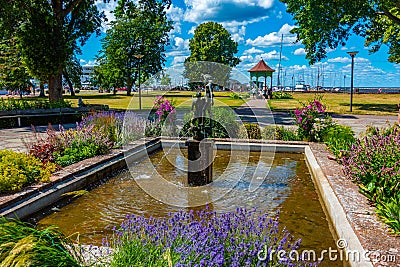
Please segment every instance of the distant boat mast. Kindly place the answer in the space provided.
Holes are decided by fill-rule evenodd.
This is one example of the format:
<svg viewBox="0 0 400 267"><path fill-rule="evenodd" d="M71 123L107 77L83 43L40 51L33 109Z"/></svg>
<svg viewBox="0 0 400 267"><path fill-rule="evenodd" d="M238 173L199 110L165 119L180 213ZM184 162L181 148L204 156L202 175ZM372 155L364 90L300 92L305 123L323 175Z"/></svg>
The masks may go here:
<svg viewBox="0 0 400 267"><path fill-rule="evenodd" d="M283 40L283 33L281 36L280 54L279 60L278 71L277 83L278 91L281 87L280 77L281 63L282 56Z"/></svg>

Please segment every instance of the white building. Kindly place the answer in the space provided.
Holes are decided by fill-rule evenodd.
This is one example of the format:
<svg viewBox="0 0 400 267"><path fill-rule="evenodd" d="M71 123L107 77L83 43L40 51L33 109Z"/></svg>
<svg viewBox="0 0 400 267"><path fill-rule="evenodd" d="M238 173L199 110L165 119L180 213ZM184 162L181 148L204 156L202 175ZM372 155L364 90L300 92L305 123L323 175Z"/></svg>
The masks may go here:
<svg viewBox="0 0 400 267"><path fill-rule="evenodd" d="M93 65L86 64L82 66L83 73L82 71L81 82L83 87L91 86L91 79L94 72L94 65Z"/></svg>

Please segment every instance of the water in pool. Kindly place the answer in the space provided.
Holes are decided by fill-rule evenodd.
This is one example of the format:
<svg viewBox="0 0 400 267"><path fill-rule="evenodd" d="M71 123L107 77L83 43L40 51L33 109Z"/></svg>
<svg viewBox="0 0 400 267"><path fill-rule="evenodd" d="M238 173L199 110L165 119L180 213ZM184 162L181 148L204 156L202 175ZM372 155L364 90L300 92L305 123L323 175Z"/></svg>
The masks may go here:
<svg viewBox="0 0 400 267"><path fill-rule="evenodd" d="M264 211L274 215L280 209L280 224L285 226L292 235L302 239L301 249L312 249L318 251L331 247L336 248L335 242L330 231L328 222L322 208L303 155L299 154L276 153L273 159L260 156L260 152L246 152L220 150L216 152L213 166L214 182L196 194L185 194L184 190L168 197L182 202L181 207L166 204L154 198L145 192L139 184L150 186L156 191L163 192L163 185L158 183L154 177L155 172L167 180L178 185L182 183L187 174L177 166L181 165L185 160L186 150L170 149L166 158L161 150L151 155L150 161L155 168L149 168L148 164L144 161L134 164L129 171L124 171L93 190L59 209L55 208L53 213L41 219L38 223L41 228L50 225L57 225L66 234L80 233L80 242L90 244L100 244L103 237L112 235L112 227L119 225L123 221L127 214L133 214L157 217L164 216L185 206L191 206L191 203L202 203L203 199L209 200L209 208L219 212L233 211L237 207L256 207L260 211ZM262 165L264 160L266 165L272 163L267 176L261 182L259 188L252 192L248 190L255 167ZM342 266L341 262L323 262L321 266ZM229 192L221 197L221 189L234 187ZM200 209L205 207L203 206L193 208L187 207L183 209ZM232 179L239 174L241 179Z"/></svg>

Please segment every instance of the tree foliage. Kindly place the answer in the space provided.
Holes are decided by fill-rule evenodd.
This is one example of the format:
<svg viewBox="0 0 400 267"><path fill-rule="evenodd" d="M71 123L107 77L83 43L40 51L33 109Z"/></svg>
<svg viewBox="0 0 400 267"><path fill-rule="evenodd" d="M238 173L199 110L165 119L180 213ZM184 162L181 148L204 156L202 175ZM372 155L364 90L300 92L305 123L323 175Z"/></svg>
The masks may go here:
<svg viewBox="0 0 400 267"><path fill-rule="evenodd" d="M240 60L233 55L238 52L238 43L233 40L230 33L220 24L215 22L207 22L202 24L201 24L195 29L193 38L189 42L189 47L191 54L185 61L185 69L184 76L188 79L192 89L199 84L207 83L207 77L213 81L213 83L223 86L229 78L231 68L239 64Z"/></svg>
<svg viewBox="0 0 400 267"><path fill-rule="evenodd" d="M139 0L138 2L130 0L120 0L115 12L116 21L111 23L111 28L102 42L102 49L98 59L101 65L97 70L95 78L100 85L108 87L117 85L122 86L122 84L127 87L127 94L130 95L132 87L139 79L139 63L141 71L140 80L142 82L147 79L150 75L154 74L161 70L165 60L165 47L169 42L168 34L172 28L172 21L168 20L166 16L166 10L171 4L169 0Z"/></svg>
<svg viewBox="0 0 400 267"><path fill-rule="evenodd" d="M365 46L370 47L370 52L377 52L383 44L389 46L389 61L400 63L400 2L397 0L379 0L375 1L357 0L328 0L324 1L314 0L280 0L287 5L287 11L294 16L295 23L297 27L291 31L297 35L297 40L304 44L308 60L312 64L326 57L326 52L328 48L334 49L340 46L344 46L351 35L358 35L365 38Z"/></svg>
<svg viewBox="0 0 400 267"><path fill-rule="evenodd" d="M30 81L30 77L25 66L21 63L21 59L20 54L16 46L16 40L13 38L10 39L0 40L0 88L6 89L10 91L22 92L27 90L32 84Z"/></svg>
<svg viewBox="0 0 400 267"><path fill-rule="evenodd" d="M215 22L209 22L198 25L194 32L194 36L189 42L189 47L191 54L186 60L186 62L206 61L224 64L233 67L240 63L240 59L233 55L238 52L238 43L233 40L230 33L220 24Z"/></svg>
<svg viewBox="0 0 400 267"><path fill-rule="evenodd" d="M3 35L3 39L14 37L16 38L16 44L21 56L22 62L28 71L30 75L42 81L48 82L49 86L49 97L50 101L56 101L62 98L62 73L66 68L67 63L72 57L74 53L79 53L78 41L82 46L93 32L98 32L104 15L98 11L94 0L19 0L10 1L6 0L0 0L0 31Z"/></svg>

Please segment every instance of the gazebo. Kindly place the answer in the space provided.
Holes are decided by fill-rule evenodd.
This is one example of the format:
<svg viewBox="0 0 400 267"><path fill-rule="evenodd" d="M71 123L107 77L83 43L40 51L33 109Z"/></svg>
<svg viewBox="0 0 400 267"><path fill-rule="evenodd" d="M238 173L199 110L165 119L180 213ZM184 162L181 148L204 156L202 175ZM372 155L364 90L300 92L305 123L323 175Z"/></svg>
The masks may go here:
<svg viewBox="0 0 400 267"><path fill-rule="evenodd" d="M268 89L268 94L269 98L272 98L272 79L272 75L275 70L271 68L265 63L263 59L261 59L254 67L249 70L250 74L250 79L252 83L253 81L253 77L257 78L255 82L257 86L259 88L259 83L258 79L261 77L264 77L264 80L263 87L265 87L260 89ZM271 79L270 87L268 88L266 84L267 78L268 77L270 77Z"/></svg>

